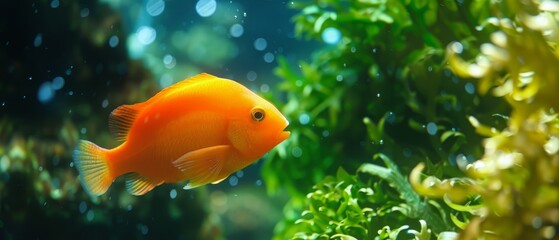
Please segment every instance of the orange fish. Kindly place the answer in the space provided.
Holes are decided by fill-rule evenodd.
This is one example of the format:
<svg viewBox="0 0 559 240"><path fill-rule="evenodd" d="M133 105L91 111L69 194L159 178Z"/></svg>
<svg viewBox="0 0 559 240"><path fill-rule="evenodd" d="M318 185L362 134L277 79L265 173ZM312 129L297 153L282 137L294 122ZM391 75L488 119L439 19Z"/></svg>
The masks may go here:
<svg viewBox="0 0 559 240"><path fill-rule="evenodd" d="M132 195L143 195L160 184L190 181L184 188L188 189L211 183L218 183L233 173L253 163L274 147L289 137L290 132L284 131L288 124L286 118L270 103L237 82L203 73L167 87L145 102L121 106L113 110L109 118L109 130L120 140L125 140L120 146L112 149L104 149L89 141L81 140L73 153L74 162L80 174L79 178L84 188L90 195L97 196L105 193L116 177L126 174L126 188Z"/></svg>

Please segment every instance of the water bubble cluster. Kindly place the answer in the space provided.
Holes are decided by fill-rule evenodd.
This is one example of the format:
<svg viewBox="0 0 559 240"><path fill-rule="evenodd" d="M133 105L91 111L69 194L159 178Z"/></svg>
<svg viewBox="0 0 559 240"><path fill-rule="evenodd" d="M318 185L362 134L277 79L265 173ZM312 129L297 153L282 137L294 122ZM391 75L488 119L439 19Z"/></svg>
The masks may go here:
<svg viewBox="0 0 559 240"><path fill-rule="evenodd" d="M38 90L37 95L38 100L42 103L46 103L50 101L55 95L55 91L59 90L63 87L65 83L65 79L61 76L57 76L52 81L47 81L41 84Z"/></svg>

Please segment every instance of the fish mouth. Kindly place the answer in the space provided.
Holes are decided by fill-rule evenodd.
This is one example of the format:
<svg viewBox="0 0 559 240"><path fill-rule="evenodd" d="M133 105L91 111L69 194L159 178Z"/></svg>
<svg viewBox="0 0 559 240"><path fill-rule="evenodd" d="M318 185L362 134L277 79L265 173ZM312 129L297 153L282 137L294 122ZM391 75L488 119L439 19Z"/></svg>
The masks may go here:
<svg viewBox="0 0 559 240"><path fill-rule="evenodd" d="M289 122L288 120L284 118L285 122L285 127L284 125L283 132L282 130L279 134L279 138L280 142L286 140L290 135L290 131L286 131L287 127L289 126Z"/></svg>
<svg viewBox="0 0 559 240"><path fill-rule="evenodd" d="M279 137L280 141L283 141L287 139L290 135L290 131L282 131L281 133L280 131Z"/></svg>

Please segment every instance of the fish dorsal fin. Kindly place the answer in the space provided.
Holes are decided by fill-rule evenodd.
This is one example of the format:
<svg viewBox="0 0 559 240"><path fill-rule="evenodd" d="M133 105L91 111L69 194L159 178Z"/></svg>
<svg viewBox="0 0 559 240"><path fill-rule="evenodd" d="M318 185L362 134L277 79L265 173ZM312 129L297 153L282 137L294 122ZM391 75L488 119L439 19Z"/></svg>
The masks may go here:
<svg viewBox="0 0 559 240"><path fill-rule="evenodd" d="M183 189L190 189L210 183L222 180L219 176L228 155L229 155L231 147L228 145L218 145L216 146L208 147L186 153L178 159L173 162L174 166L184 173L189 182Z"/></svg>
<svg viewBox="0 0 559 240"><path fill-rule="evenodd" d="M163 182L156 182L149 179L137 173L129 173L127 174L126 175L126 188L129 193L133 195L143 195L162 183Z"/></svg>
<svg viewBox="0 0 559 240"><path fill-rule="evenodd" d="M129 131L137 116L140 109L141 108L139 104L135 104L133 105L123 105L119 107L112 111L109 117L109 129L111 133L118 141L122 141L126 140Z"/></svg>
<svg viewBox="0 0 559 240"><path fill-rule="evenodd" d="M180 91L199 83L204 82L210 80L217 79L219 78L215 76L207 73L201 73L196 75L189 78L183 80L167 87L160 91L156 96L165 96L173 93L177 91L177 90Z"/></svg>

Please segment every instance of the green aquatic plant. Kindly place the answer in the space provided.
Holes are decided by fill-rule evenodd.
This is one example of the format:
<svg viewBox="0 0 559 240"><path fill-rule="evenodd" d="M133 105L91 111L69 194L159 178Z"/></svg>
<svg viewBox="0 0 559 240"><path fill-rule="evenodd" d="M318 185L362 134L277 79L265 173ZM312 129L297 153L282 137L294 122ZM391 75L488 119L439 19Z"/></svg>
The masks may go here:
<svg viewBox="0 0 559 240"><path fill-rule="evenodd" d="M412 189L409 183L396 166L387 156L380 154L375 156L375 160L382 160L387 167L366 163L359 168L360 176L348 174L343 168L339 168L335 177L329 176L313 187L313 191L307 195L307 208L301 213L301 217L289 231L286 235L293 236L293 239L366 239L394 239L399 236L415 237L417 239L430 239L432 228L438 233L448 228L438 211L439 206L425 202Z"/></svg>
<svg viewBox="0 0 559 240"><path fill-rule="evenodd" d="M481 139L478 135L472 134L475 130L464 116L474 114L481 119L486 119L504 127L504 119L492 116L491 111L497 110L505 115L509 112L500 99L479 96L471 82L463 82L444 67L444 47L455 39L465 39L470 42L475 41L478 34L471 27L478 19L468 11L474 4L449 1L439 5L437 1L366 1L340 1L294 2L293 7L301 11L294 17L297 36L320 40L325 31L339 31L341 38L337 44L326 46L314 54L311 62L302 61L294 65L281 57L275 73L285 80L279 87L287 94L288 101L281 111L289 118L292 135L287 143L280 146L275 153L270 154L264 166L263 175L269 190L287 189L290 194L300 201L313 186L327 175L332 174L341 166L352 172L374 153L385 152L407 171L418 162L427 159L431 164L429 169L442 175L447 165L438 162L454 163L457 156L472 159L481 155L481 147L477 144ZM357 161L341 159L362 159Z"/></svg>
<svg viewBox="0 0 559 240"><path fill-rule="evenodd" d="M490 4L494 17L487 18L485 27L492 29L491 42L481 45L480 52L473 61L465 61L460 57L459 42L451 44L447 52L451 69L461 77L479 79L478 88L481 93L489 93L507 100L512 109L506 128L499 130L483 125L473 117L469 117L477 132L488 137L483 141L484 154L480 159L463 167L468 177L440 181L432 177L422 180L420 174L424 165L418 165L412 174L411 180L416 190L423 195L437 197L444 197L448 205L460 211L473 213L474 217L467 219L454 219L464 229L458 239L554 239L558 236L559 216L559 129L557 90L559 86L559 72L556 67L559 63L559 56L556 51L559 38L555 33L559 28L559 3L552 1L509 1ZM480 195L481 204L474 206L463 206L464 200L469 195ZM456 180L468 181L467 185L457 186L452 184Z"/></svg>
<svg viewBox="0 0 559 240"><path fill-rule="evenodd" d="M319 239L403 238L409 227L427 229L433 235L415 238L523 238L534 235L546 238L555 237L552 226L557 224L557 157L558 147L555 91L558 87L554 65L557 61L555 34L557 5L553 2L481 1L332 1L324 0L292 4L301 11L295 18L297 36L320 40L327 30L340 32L341 38L336 44L326 46L315 54L310 62L301 62L294 65L281 58L276 73L286 80L280 87L287 93L288 101L283 111L291 121L292 137L267 159L263 174L270 191L285 188L294 197L286 207L285 220L276 227L276 238ZM372 166L364 160L378 153L397 164L404 176L410 172L413 185L432 213L415 215L413 197L404 197L409 192L379 175L363 176L362 169ZM381 214L374 204L392 209L396 206L409 211L388 211ZM477 60L466 62L461 58L473 58ZM348 172L340 175L340 166ZM489 40L495 44L481 44Z"/></svg>

